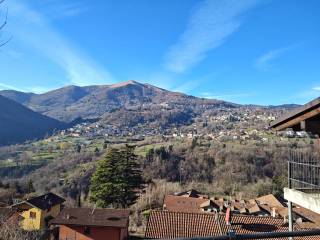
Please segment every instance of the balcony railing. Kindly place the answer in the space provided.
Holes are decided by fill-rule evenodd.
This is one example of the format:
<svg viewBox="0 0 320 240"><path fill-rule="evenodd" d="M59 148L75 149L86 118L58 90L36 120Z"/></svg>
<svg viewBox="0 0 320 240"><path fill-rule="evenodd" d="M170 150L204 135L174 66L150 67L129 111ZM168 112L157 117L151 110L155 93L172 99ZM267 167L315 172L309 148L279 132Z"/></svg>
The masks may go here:
<svg viewBox="0 0 320 240"><path fill-rule="evenodd" d="M288 163L288 187L290 188L299 190L305 192L315 193L319 193L320 189L320 159L318 153L311 150L307 151L299 151L291 151Z"/></svg>

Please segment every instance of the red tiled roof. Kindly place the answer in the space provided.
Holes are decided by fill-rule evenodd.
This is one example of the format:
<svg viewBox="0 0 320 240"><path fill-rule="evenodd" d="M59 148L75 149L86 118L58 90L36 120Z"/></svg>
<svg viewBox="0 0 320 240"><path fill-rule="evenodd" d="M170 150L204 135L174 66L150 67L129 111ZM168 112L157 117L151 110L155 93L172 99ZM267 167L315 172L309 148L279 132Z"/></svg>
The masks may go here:
<svg viewBox="0 0 320 240"><path fill-rule="evenodd" d="M318 214L310 210L303 207L297 205L297 206L293 208L293 212L294 212L303 217L314 223L316 223L320 228L320 214Z"/></svg>
<svg viewBox="0 0 320 240"><path fill-rule="evenodd" d="M203 194L196 190L192 189L190 189L190 190L182 192L175 193L174 195L177 196L189 197L196 198L208 198L208 195Z"/></svg>
<svg viewBox="0 0 320 240"><path fill-rule="evenodd" d="M101 226L128 228L130 210L110 209L100 209L78 208L64 208L57 217L50 222L50 224L61 225L66 225L89 226Z"/></svg>
<svg viewBox="0 0 320 240"><path fill-rule="evenodd" d="M258 198L256 198L256 201L260 204L265 204L269 206L270 207L283 207L282 203L272 194L267 195L263 196L262 196Z"/></svg>
<svg viewBox="0 0 320 240"><path fill-rule="evenodd" d="M315 223L309 222L303 222L299 223L295 223L302 229L313 229L320 228L320 225Z"/></svg>
<svg viewBox="0 0 320 240"><path fill-rule="evenodd" d="M253 205L249 207L248 208L249 213L253 214L254 213L260 212L261 211L260 207L256 204Z"/></svg>
<svg viewBox="0 0 320 240"><path fill-rule="evenodd" d="M145 235L148 238L172 238L185 237L208 236L213 236L226 235L230 229L235 230L237 234L245 234L263 232L271 232L288 231L288 227L281 218L261 217L246 215L232 215L232 226L227 226L225 222L225 214L190 213L175 212L159 211L151 211ZM320 237L310 237L302 239L315 240L320 240ZM303 229L296 224L294 226L294 230L301 230ZM295 238L295 240L303 240L300 238Z"/></svg>
<svg viewBox="0 0 320 240"><path fill-rule="evenodd" d="M177 212L159 211L151 211L148 222L146 232L145 234L146 238L173 238L184 237L207 236L214 236L221 235L225 234L226 230L226 225L223 219L220 219L221 225L221 232L218 226L219 226L216 219L216 214L196 213Z"/></svg>
<svg viewBox="0 0 320 240"><path fill-rule="evenodd" d="M169 211L178 212L186 212L197 213L202 212L202 210L201 205L209 201L209 199L200 198L196 198L179 196L170 195L166 195L164 201L164 209Z"/></svg>

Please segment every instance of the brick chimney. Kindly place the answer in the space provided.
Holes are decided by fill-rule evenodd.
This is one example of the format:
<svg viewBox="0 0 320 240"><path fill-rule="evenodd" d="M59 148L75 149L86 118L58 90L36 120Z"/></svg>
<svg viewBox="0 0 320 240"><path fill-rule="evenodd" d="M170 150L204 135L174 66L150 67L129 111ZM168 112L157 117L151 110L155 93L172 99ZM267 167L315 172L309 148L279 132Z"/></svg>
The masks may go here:
<svg viewBox="0 0 320 240"><path fill-rule="evenodd" d="M229 206L226 211L226 213L225 217L226 223L228 226L232 224L232 214L231 209Z"/></svg>

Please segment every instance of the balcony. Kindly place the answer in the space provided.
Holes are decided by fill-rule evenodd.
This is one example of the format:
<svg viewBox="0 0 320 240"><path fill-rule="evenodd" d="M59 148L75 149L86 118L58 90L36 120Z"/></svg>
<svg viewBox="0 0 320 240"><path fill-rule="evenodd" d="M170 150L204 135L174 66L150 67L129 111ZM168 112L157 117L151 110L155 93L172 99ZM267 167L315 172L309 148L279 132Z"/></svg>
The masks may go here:
<svg viewBox="0 0 320 240"><path fill-rule="evenodd" d="M320 162L319 153L314 149L309 149L309 151L292 151L289 158L288 165L288 188L284 188L284 196L287 201L297 204L317 213L320 214Z"/></svg>

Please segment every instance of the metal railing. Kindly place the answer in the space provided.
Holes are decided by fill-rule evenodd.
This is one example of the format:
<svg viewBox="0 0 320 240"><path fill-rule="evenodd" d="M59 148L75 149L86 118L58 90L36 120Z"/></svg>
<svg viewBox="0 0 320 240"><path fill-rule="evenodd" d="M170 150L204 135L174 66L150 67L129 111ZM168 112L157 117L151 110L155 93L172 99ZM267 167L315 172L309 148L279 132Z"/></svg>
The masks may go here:
<svg viewBox="0 0 320 240"><path fill-rule="evenodd" d="M300 231L276 232L268 232L252 234L236 234L235 232L231 232L227 235L220 236L206 237L197 237L185 238L187 237L179 238L171 238L170 240L241 240L260 239L287 238L298 237L302 237L319 236L318 240L319 238L320 240L320 229L315 229L313 230ZM168 240L170 239L160 239L163 240Z"/></svg>
<svg viewBox="0 0 320 240"><path fill-rule="evenodd" d="M319 156L315 155L312 151L305 152L299 151L291 151L288 163L288 187L306 192L319 192L320 188L320 161Z"/></svg>

